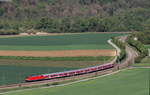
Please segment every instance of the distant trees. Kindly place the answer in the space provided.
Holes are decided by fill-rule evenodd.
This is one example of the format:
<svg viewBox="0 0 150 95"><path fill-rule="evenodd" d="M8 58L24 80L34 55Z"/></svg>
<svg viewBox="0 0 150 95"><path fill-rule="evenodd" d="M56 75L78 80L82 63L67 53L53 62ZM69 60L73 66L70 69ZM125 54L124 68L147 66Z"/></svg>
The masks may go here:
<svg viewBox="0 0 150 95"><path fill-rule="evenodd" d="M55 30L55 32L57 28L58 32L57 30L58 33L60 29L62 33L63 32L93 32L91 31L98 32L105 32L128 31L142 31L148 28L149 23L149 19L147 13L150 12L150 10L142 9L134 9L136 10L127 11L122 13L122 16L120 13L120 15L105 17L96 16L90 17L66 17L57 19L55 18L49 18L47 17L40 19L41 20L37 23L36 28L36 29L49 30L50 33L50 30Z"/></svg>
<svg viewBox="0 0 150 95"><path fill-rule="evenodd" d="M77 18L72 19L68 18L58 19L54 19L42 18L35 26L36 29L44 30L48 32L63 32L61 33L68 32L93 32L91 31L100 32L104 32L105 30L103 23L102 24L102 19L98 17L94 17L86 18L79 17Z"/></svg>
<svg viewBox="0 0 150 95"><path fill-rule="evenodd" d="M23 19L30 18L40 18L44 16L53 17L71 16L72 17L81 16L85 17L92 16L101 16L105 17L108 16L112 16L116 14L120 14L120 12L124 12L125 11L134 9L139 8L143 8L148 9L150 5L150 1L148 0L20 0L13 0L13 2L9 3L2 3L0 6L1 13L5 14L4 15L0 15L0 17L4 17L4 16L8 18L19 18Z"/></svg>
<svg viewBox="0 0 150 95"><path fill-rule="evenodd" d="M70 32L103 32L134 31L138 31L149 30L150 28L150 10L149 8L150 4L150 0L20 0L13 0L13 2L11 3L1 3L0 6L0 29L12 29L16 30L23 29L25 33L26 30L35 29L44 31L52 33L55 32L59 33Z"/></svg>

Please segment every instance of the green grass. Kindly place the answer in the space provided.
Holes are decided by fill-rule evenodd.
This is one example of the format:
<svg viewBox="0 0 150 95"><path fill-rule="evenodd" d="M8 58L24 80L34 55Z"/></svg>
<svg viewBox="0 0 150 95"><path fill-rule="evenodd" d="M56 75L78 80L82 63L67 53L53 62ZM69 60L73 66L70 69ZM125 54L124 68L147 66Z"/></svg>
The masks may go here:
<svg viewBox="0 0 150 95"><path fill-rule="evenodd" d="M30 76L28 75L33 75L49 73L60 72L68 70L78 69L87 67L99 65L107 62L113 59L115 57L83 57L71 58L67 57L65 58L52 58L48 60L28 60L8 59L0 59L0 85L4 85L17 83L24 82L25 77Z"/></svg>
<svg viewBox="0 0 150 95"><path fill-rule="evenodd" d="M48 88L37 89L21 91L17 92L13 92L8 94L1 94L3 95L148 95L149 85L149 73L150 73L148 69L132 69L128 70L122 71L114 75L112 75L95 79L88 81L78 83L70 85L58 87Z"/></svg>
<svg viewBox="0 0 150 95"><path fill-rule="evenodd" d="M147 57L143 59L141 63L137 63L132 66L141 67L150 67L150 57Z"/></svg>
<svg viewBox="0 0 150 95"><path fill-rule="evenodd" d="M150 50L150 45L146 45L147 46Z"/></svg>
<svg viewBox="0 0 150 95"><path fill-rule="evenodd" d="M0 50L66 50L83 49L113 49L113 47L107 43L107 40L111 38L111 37L123 35L123 34L114 33L108 34L110 33L86 33L84 34L77 34L65 35L41 36L30 36L18 37L0 38Z"/></svg>

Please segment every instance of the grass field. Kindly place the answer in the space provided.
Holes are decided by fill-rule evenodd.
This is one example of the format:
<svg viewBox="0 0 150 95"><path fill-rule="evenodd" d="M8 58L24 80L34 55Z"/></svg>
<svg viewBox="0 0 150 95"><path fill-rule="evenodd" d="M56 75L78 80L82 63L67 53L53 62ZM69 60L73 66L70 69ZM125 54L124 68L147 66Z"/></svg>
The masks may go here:
<svg viewBox="0 0 150 95"><path fill-rule="evenodd" d="M88 49L113 49L112 46L107 43L107 40L111 38L111 37L123 35L123 34L114 33L108 34L110 33L88 33L84 34L79 34L65 35L41 36L30 36L18 37L0 38L0 50L41 50L39 51L44 50L76 50L81 49L79 50Z"/></svg>
<svg viewBox="0 0 150 95"><path fill-rule="evenodd" d="M143 59L141 63L134 64L133 66L144 67L150 67L150 57L147 57Z"/></svg>
<svg viewBox="0 0 150 95"><path fill-rule="evenodd" d="M138 67L136 66L141 67L150 67L150 57L147 57L143 59L141 63L133 64L133 66L135 66ZM150 48L150 45L147 45L148 48Z"/></svg>
<svg viewBox="0 0 150 95"><path fill-rule="evenodd" d="M148 48L150 48L150 45L147 45Z"/></svg>
<svg viewBox="0 0 150 95"><path fill-rule="evenodd" d="M116 74L107 76L92 80L78 83L70 85L58 87L48 88L36 89L32 90L15 92L7 94L1 94L4 95L148 95L149 87L149 69L132 69L128 70L122 71Z"/></svg>
<svg viewBox="0 0 150 95"><path fill-rule="evenodd" d="M48 73L61 72L63 71L76 69L88 67L97 65L102 64L109 61L113 59L113 57L78 57L74 58L70 57L62 58L51 58L47 60L48 59L38 60L28 60L8 59L0 59L0 85L12 84L22 82L24 82L24 80L27 76L32 75L43 74Z"/></svg>

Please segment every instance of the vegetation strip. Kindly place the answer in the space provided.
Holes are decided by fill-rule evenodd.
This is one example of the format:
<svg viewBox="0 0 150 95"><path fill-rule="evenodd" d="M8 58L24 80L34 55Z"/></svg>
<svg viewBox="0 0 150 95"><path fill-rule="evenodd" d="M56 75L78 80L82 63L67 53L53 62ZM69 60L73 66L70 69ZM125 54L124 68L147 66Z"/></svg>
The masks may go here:
<svg viewBox="0 0 150 95"><path fill-rule="evenodd" d="M134 40L134 36L129 36L128 38L128 42L131 46L135 47L138 52L139 52L139 56L135 59L136 63L140 63L142 59L146 57L147 55L148 57L149 51L148 53L148 48L146 48L144 44L141 42L137 40Z"/></svg>
<svg viewBox="0 0 150 95"><path fill-rule="evenodd" d="M121 50L120 54L119 54L117 59L117 63L119 63L125 59L127 55L126 54L126 49L125 51L126 47L125 43L121 42L118 38L114 38L112 39L113 43L115 43Z"/></svg>

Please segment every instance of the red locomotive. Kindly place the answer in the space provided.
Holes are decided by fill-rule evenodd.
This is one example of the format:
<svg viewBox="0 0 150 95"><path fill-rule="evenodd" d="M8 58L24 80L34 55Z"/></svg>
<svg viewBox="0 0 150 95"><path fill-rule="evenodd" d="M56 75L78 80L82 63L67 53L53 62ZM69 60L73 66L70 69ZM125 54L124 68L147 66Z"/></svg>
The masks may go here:
<svg viewBox="0 0 150 95"><path fill-rule="evenodd" d="M44 74L40 75L32 76L27 77L25 81L27 82L31 82L45 80L54 79L59 78L72 76L79 75L83 74L90 73L103 70L108 69L114 67L114 64L112 63L107 63L109 64L105 64L98 66L92 67L81 69L69 71L54 73L48 74Z"/></svg>

